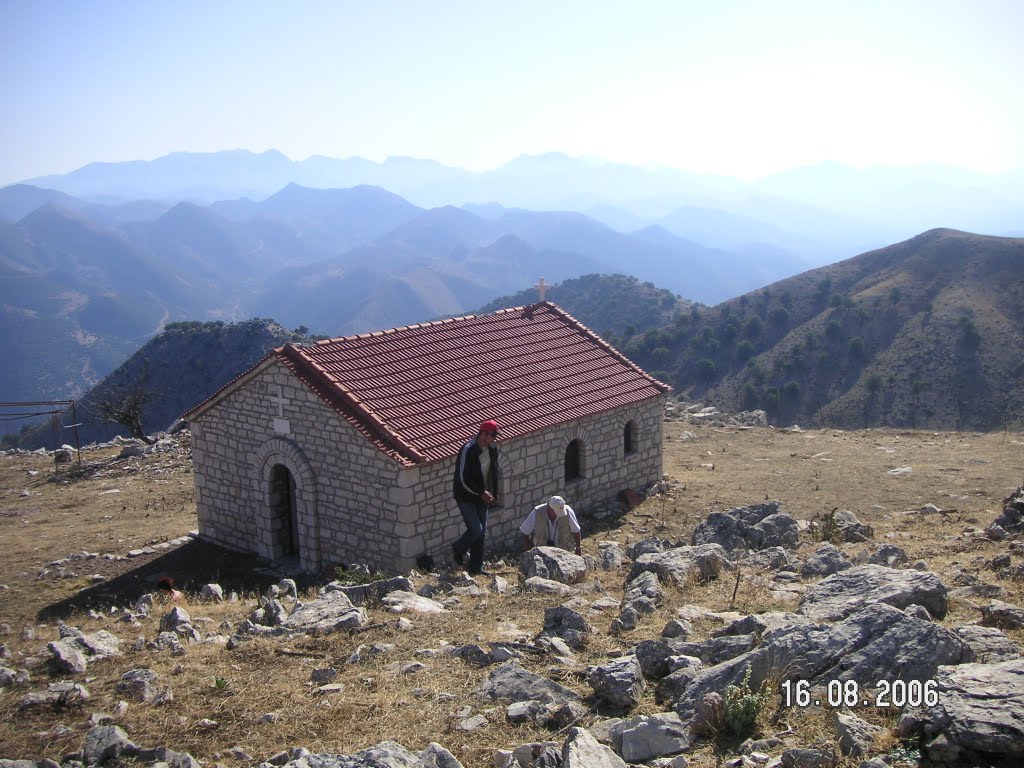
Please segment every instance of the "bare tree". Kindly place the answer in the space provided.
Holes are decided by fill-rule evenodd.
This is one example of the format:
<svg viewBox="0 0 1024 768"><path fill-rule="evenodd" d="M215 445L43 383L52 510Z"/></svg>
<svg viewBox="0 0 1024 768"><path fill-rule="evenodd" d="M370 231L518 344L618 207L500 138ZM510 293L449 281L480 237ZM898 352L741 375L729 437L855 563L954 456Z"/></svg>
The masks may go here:
<svg viewBox="0 0 1024 768"><path fill-rule="evenodd" d="M146 434L142 423L144 407L158 398L158 394L148 387L148 376L144 375L120 387L112 388L90 405L92 413L97 420L120 424L128 429L131 435L152 445L156 441Z"/></svg>

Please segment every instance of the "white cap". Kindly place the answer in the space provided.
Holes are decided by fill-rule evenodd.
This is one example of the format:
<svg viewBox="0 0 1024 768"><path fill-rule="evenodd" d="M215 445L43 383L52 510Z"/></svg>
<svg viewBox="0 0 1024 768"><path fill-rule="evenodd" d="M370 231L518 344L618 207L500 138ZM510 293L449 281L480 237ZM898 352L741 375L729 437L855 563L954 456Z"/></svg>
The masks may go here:
<svg viewBox="0 0 1024 768"><path fill-rule="evenodd" d="M565 508L566 504L562 497L556 495L551 497L548 502L548 506L556 513L556 516L561 517L567 514Z"/></svg>

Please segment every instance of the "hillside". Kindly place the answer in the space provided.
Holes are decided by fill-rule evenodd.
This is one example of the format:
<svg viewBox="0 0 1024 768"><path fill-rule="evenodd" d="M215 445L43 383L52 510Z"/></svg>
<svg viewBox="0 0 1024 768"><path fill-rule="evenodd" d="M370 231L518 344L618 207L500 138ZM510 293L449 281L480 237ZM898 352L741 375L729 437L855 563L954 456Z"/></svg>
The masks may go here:
<svg viewBox="0 0 1024 768"><path fill-rule="evenodd" d="M78 435L81 444L106 441L117 435L127 435L129 431L120 425L101 421L97 413L97 404L121 397L140 387L150 398L143 411L142 423L147 432L164 430L183 413L206 398L237 375L259 361L270 349L288 343L308 343L313 339L304 333L288 331L272 320L257 319L231 324L220 322L179 322L171 324L105 377L75 405L79 420ZM52 448L53 441L49 423L20 435L7 435L4 444L32 449L42 446ZM73 443L72 434L66 430L60 439L60 443ZM71 424L70 414L66 414L63 423Z"/></svg>
<svg viewBox="0 0 1024 768"><path fill-rule="evenodd" d="M548 289L545 298L559 306L614 345L637 334L671 323L676 316L690 310L694 303L681 298L667 290L629 276L589 274L553 285ZM507 307L528 305L538 301L535 287L500 297L476 310L477 315Z"/></svg>
<svg viewBox="0 0 1024 768"><path fill-rule="evenodd" d="M670 324L629 341L623 351L683 391L706 398L726 409L765 408L774 423L812 423L853 429L877 424L991 430L1022 423L1024 410L1024 239L991 237L941 229L779 282L708 309L695 308Z"/></svg>

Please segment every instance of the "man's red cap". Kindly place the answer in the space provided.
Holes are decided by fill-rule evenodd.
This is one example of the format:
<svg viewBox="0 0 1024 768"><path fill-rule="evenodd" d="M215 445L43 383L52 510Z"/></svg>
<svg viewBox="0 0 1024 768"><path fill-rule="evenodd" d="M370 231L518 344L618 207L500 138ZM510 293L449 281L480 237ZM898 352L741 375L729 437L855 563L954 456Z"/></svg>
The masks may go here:
<svg viewBox="0 0 1024 768"><path fill-rule="evenodd" d="M487 420L482 423L479 428L479 432L484 432L498 434L498 423L494 420Z"/></svg>

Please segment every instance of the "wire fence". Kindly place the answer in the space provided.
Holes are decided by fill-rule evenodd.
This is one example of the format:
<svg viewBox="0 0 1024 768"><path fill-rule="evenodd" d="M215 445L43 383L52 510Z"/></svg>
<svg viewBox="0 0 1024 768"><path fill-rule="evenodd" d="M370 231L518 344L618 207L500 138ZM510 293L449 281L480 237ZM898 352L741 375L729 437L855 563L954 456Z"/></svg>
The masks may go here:
<svg viewBox="0 0 1024 768"><path fill-rule="evenodd" d="M71 430L71 437L78 464L81 464L81 452L78 428L80 424L77 417L75 400L51 400L49 401L22 401L0 402L0 422L34 419L44 416L50 417L55 463L65 463L71 460L70 454L59 449L68 442L63 439L66 430ZM70 415L71 424L64 424L65 413Z"/></svg>

